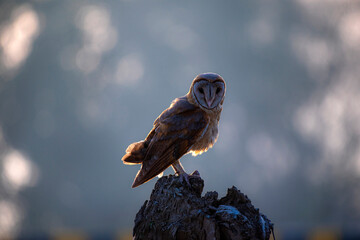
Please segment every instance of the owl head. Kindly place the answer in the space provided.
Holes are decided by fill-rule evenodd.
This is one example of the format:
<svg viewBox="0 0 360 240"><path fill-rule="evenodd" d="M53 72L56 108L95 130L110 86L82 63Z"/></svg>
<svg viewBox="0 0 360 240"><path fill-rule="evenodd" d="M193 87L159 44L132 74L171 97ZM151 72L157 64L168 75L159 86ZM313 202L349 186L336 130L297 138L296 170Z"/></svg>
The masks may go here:
<svg viewBox="0 0 360 240"><path fill-rule="evenodd" d="M226 88L225 82L223 78L219 75L215 73L203 73L195 77L190 88L188 95L193 102L200 107L206 110L211 110L216 109L222 105L224 100Z"/></svg>

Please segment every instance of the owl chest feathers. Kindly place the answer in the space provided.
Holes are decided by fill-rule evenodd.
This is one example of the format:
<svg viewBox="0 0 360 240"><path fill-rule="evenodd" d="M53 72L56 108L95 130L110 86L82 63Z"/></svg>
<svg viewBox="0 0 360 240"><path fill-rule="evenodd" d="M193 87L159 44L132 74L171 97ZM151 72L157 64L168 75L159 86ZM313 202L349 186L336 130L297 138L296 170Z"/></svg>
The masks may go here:
<svg viewBox="0 0 360 240"><path fill-rule="evenodd" d="M206 113L205 115L208 119L208 123L201 134L195 142L191 147L189 151L194 156L201 154L206 151L214 145L217 140L218 136L218 125L221 111L215 111L217 112Z"/></svg>

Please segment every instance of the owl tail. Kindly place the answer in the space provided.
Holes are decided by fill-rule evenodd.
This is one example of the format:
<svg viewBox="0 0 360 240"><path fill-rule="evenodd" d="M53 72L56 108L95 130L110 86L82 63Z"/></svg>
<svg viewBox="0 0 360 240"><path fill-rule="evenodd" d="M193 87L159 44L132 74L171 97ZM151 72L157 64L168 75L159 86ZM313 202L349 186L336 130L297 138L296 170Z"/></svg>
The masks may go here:
<svg viewBox="0 0 360 240"><path fill-rule="evenodd" d="M140 164L142 163L145 156L146 148L147 147L145 141L141 141L133 143L131 145L130 144L126 150L126 153L122 158L123 163L129 165Z"/></svg>

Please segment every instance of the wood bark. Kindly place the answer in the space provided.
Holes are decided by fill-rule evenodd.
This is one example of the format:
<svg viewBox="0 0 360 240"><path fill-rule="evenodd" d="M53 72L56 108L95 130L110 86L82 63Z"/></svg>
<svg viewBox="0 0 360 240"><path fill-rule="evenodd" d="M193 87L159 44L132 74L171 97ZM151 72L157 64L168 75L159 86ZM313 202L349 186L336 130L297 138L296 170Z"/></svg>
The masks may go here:
<svg viewBox="0 0 360 240"><path fill-rule="evenodd" d="M133 237L137 240L150 239L163 240L182 239L187 240L194 239L198 240L237 239L269 239L273 226L270 220L256 208L252 204L248 197L235 187L229 188L225 197L218 199L218 193L214 191L201 196L205 182L199 177L194 177L190 178L189 184L180 177L171 175L163 177L157 181L149 200L146 200L136 216L133 232Z"/></svg>

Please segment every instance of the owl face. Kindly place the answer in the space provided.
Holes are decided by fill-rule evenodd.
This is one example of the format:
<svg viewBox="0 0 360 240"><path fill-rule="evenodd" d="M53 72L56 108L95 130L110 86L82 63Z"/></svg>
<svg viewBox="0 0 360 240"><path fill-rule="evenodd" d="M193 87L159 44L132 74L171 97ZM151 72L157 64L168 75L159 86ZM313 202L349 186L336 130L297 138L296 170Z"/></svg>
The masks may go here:
<svg viewBox="0 0 360 240"><path fill-rule="evenodd" d="M202 107L206 109L212 109L216 108L220 103L221 105L224 98L225 92L225 83L221 76L217 74L211 73L204 73L206 74L201 74L196 77L193 82L191 90L196 101Z"/></svg>

